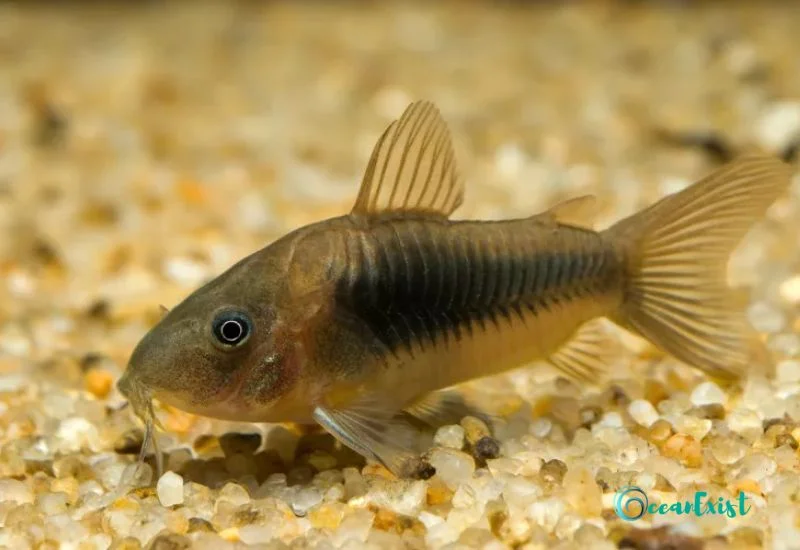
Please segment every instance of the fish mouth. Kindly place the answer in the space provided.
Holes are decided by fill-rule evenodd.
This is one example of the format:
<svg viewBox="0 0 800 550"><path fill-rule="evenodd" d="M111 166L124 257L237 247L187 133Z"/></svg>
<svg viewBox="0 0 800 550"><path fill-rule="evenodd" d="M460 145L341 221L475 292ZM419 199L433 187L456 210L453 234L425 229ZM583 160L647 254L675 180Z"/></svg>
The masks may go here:
<svg viewBox="0 0 800 550"><path fill-rule="evenodd" d="M250 406L244 398L242 393L247 383L247 376L238 376L229 382L221 384L217 392L212 395L199 400L189 392L185 392L162 389L156 389L149 393L149 397L157 399L163 403L194 415L233 421L237 420L249 411ZM144 410L144 414L150 414Z"/></svg>
<svg viewBox="0 0 800 550"><path fill-rule="evenodd" d="M120 392L128 401L133 409L136 416L143 418L148 408L151 408L150 404L151 400L151 392L142 384L136 381L131 375L128 369L117 383L117 387Z"/></svg>

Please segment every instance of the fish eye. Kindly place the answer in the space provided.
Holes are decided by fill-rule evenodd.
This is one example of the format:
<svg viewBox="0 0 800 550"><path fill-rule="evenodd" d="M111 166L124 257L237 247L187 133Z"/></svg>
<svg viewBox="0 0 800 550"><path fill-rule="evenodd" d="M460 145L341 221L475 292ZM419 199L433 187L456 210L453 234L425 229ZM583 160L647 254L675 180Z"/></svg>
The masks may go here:
<svg viewBox="0 0 800 550"><path fill-rule="evenodd" d="M252 328L252 322L246 314L238 311L225 311L218 314L214 319L212 323L212 332L217 341L224 347L234 347L240 345L247 340Z"/></svg>

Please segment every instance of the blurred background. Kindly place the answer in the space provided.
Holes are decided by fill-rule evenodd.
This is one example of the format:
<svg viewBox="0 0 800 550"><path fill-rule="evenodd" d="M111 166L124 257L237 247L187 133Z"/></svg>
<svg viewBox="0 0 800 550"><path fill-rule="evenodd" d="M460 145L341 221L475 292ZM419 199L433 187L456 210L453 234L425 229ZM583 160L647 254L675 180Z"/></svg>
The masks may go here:
<svg viewBox="0 0 800 550"><path fill-rule="evenodd" d="M679 188L718 160L701 149L669 146L663 132L690 132L714 153L724 144L780 152L789 147L800 125L800 60L795 52L798 9L781 2L215 2L191 2L5 2L0 5L0 274L0 312L4 348L18 346L28 358L57 349L94 351L114 357L118 367L162 303L169 307L189 290L289 228L345 211L354 197L365 162L377 135L412 99L433 99L451 124L468 190L462 217L524 217L567 195L599 191L608 221L636 209L662 193Z"/></svg>
<svg viewBox="0 0 800 550"><path fill-rule="evenodd" d="M388 2L196 1L188 2L0 2L0 395L0 476L30 474L37 437L47 437L49 452L110 451L130 421L109 422L107 414L124 402L113 386L137 341L161 316L160 305L170 307L236 261L295 227L349 210L372 146L387 124L416 98L435 101L452 128L468 193L457 217L504 218L530 215L564 198L587 193L599 194L601 227L689 184L727 159L745 151L764 150L792 160L800 133L800 57L797 52L800 6L790 2L609 1L585 2ZM800 352L800 278L792 288L784 283L800 270L797 244L799 191L795 185L792 201L784 199L733 262L732 275L739 284L753 285L750 316L785 358ZM165 419L169 432L185 438L208 432L209 424L172 410ZM64 426L63 419L76 416L89 422Z"/></svg>

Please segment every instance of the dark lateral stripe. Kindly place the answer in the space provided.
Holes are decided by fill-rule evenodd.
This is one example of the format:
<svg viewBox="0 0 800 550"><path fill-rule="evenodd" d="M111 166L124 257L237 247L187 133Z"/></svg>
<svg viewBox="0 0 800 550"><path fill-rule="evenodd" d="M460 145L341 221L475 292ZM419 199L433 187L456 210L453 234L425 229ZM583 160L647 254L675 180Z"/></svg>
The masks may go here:
<svg viewBox="0 0 800 550"><path fill-rule="evenodd" d="M441 224L397 221L380 225L364 236L365 242L355 247L348 243L347 258L348 264L337 291L337 301L364 320L386 347L396 353L401 347L414 354L415 349L448 344L476 330L484 330L493 325L501 329L501 320L523 319L528 312L536 313L584 292L601 290L613 277L608 268L612 263L612 253L595 242L582 248L582 252L535 251L534 246L520 243L521 236L509 236L502 240L495 234L479 241L466 239Z"/></svg>
<svg viewBox="0 0 800 550"><path fill-rule="evenodd" d="M470 283L465 298L465 303L479 303L482 298L482 294L483 282L485 277L484 260L484 255L478 242L468 240L467 245L468 251L467 260L472 272Z"/></svg>
<svg viewBox="0 0 800 550"><path fill-rule="evenodd" d="M472 281L471 266L470 243L464 239L457 239L454 243L456 263L457 265L457 277L459 289L456 293L455 299L453 305L455 309L462 311L469 307L472 295L471 289Z"/></svg>
<svg viewBox="0 0 800 550"><path fill-rule="evenodd" d="M500 306L507 304L511 298L510 291L512 263L513 254L503 251L497 256L497 269L498 273L497 282L494 295L494 302Z"/></svg>
<svg viewBox="0 0 800 550"><path fill-rule="evenodd" d="M522 293L525 271L525 260L521 254L510 255L510 278L508 290L508 297L513 303L517 303Z"/></svg>
<svg viewBox="0 0 800 550"><path fill-rule="evenodd" d="M488 241L488 249L482 251L484 259L484 267L480 301L475 304L481 309L490 309L495 300L495 290L497 286L498 273L497 256L495 249L495 243L492 241Z"/></svg>

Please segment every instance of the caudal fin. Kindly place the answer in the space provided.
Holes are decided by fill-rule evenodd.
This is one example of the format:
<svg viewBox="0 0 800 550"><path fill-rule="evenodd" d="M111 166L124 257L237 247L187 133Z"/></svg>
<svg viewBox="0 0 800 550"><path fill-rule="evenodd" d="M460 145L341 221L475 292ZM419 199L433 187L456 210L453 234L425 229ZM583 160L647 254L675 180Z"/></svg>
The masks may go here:
<svg viewBox="0 0 800 550"><path fill-rule="evenodd" d="M624 301L614 320L623 326L637 332L668 353L715 376L729 378L742 375L748 364L751 330L745 318L743 305L727 287L726 274L729 255L748 231L779 195L787 189L791 179L789 166L772 157L751 156L732 162L691 186L658 202L641 212L621 221L607 230L609 237L621 242L626 252L628 281Z"/></svg>

